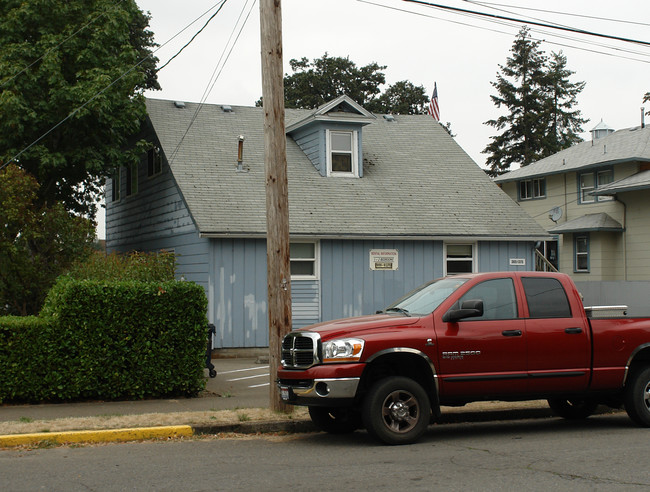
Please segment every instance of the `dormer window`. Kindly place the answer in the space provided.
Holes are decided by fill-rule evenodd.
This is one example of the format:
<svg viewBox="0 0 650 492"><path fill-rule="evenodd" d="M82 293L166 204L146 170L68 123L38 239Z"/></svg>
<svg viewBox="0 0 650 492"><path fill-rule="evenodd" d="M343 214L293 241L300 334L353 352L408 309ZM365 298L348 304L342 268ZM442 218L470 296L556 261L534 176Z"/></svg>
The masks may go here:
<svg viewBox="0 0 650 492"><path fill-rule="evenodd" d="M358 131L351 131L327 130L327 174L331 176L340 176L359 177L358 166Z"/></svg>

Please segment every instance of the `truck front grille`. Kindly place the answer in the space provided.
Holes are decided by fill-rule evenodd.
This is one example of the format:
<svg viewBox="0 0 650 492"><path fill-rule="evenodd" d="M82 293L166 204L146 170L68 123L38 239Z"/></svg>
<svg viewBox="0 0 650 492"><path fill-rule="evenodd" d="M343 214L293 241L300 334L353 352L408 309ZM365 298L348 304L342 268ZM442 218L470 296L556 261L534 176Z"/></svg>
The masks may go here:
<svg viewBox="0 0 650 492"><path fill-rule="evenodd" d="M285 336L282 343L281 356L282 358L281 363L284 368L291 369L304 369L320 363L320 334L309 332L292 332Z"/></svg>

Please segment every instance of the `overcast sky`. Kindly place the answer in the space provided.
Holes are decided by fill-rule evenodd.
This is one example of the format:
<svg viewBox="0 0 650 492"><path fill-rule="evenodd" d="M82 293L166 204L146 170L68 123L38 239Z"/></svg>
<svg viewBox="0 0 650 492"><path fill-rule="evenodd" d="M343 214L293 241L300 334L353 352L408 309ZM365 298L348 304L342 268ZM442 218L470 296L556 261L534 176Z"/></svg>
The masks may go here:
<svg viewBox="0 0 650 492"><path fill-rule="evenodd" d="M436 81L442 122L450 122L457 141L476 163L484 167L485 155L481 153L496 131L483 123L501 114L490 99L500 64L505 64L515 37L522 24L452 13L399 0L282 0L284 64L286 73L291 73L288 61L292 58L319 58L326 52L333 56L348 57L359 66L374 62L384 65L388 85L404 79L425 87L430 96ZM158 75L162 90L146 93L149 97L196 102L252 106L261 95L259 4L253 0L228 0L221 10L193 42ZM538 27L529 24L534 38L544 40L541 49L547 52L563 50L568 59L568 68L576 72L571 81L586 81L586 87L578 99L578 107L588 121L583 138L589 138L588 131L602 120L612 128L619 129L639 125L643 94L650 90L650 46ZM543 23L551 23L650 43L650 6L647 0L604 1L592 0L529 2L522 0L494 0L490 2L472 2L460 0L437 0L439 4ZM150 26L160 47L156 54L162 64L175 54L205 23L222 2L215 0L136 0L142 10L151 14Z"/></svg>

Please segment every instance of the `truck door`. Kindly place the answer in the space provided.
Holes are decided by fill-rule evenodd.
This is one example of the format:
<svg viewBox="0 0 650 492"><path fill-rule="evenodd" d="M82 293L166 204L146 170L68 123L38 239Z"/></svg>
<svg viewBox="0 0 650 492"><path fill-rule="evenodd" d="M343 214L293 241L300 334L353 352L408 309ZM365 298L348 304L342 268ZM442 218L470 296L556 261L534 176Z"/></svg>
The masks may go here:
<svg viewBox="0 0 650 492"><path fill-rule="evenodd" d="M487 280L476 285L466 292L452 308L459 308L463 300L483 300L484 314L480 317L467 318L457 322L442 323L442 312L436 320L436 329L438 336L438 357L440 369L441 393L442 398L462 398L464 394L473 398L505 395L525 392L527 387L526 358L526 337L524 320L519 318L513 278L507 277Z"/></svg>
<svg viewBox="0 0 650 492"><path fill-rule="evenodd" d="M570 392L584 390L588 386L590 371L590 349L589 330L586 319L576 306L572 309L564 288L558 279L545 277L522 277L521 281L524 289L528 311L525 327L528 339L528 360L529 388L531 392Z"/></svg>

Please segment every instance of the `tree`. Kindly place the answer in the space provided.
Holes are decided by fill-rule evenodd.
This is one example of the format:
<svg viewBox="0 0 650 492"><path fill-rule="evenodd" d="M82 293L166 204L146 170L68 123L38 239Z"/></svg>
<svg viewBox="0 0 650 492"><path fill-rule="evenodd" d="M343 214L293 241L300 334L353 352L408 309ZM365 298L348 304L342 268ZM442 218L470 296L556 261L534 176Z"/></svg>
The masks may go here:
<svg viewBox="0 0 650 492"><path fill-rule="evenodd" d="M330 57L326 52L321 58L317 58L310 62L307 58L291 59L290 64L293 74L284 76L285 108L314 109L344 94L348 96L368 110L376 113L411 114L425 114L429 99L423 86L415 86L411 81L403 80L389 86L383 93L381 88L385 83L385 75L382 71L388 67L374 63L359 67L347 57ZM262 98L256 102L257 107L262 105Z"/></svg>
<svg viewBox="0 0 650 492"><path fill-rule="evenodd" d="M568 78L574 73L566 68L566 57L561 53L552 53L550 60L539 47L541 42L530 39L529 29L524 26L516 37L505 65L499 65L501 72L492 84L498 94L489 96L498 108L504 107L509 111L496 119L489 120L484 123L504 132L493 137L482 153L489 154L486 162L490 168L488 174L495 176L508 171L513 163L524 166L568 147L581 140L578 134L586 120L582 119L578 110L570 111L576 104L576 96L584 89L584 82L571 83Z"/></svg>
<svg viewBox="0 0 650 492"><path fill-rule="evenodd" d="M415 86L411 81L403 80L396 83L390 86L377 98L364 107L372 112L379 113L410 114L425 114L429 101L428 97L423 86Z"/></svg>
<svg viewBox="0 0 650 492"><path fill-rule="evenodd" d="M542 153L542 157L550 156L583 140L579 135L586 120L581 117L581 111L577 109L577 95L585 88L585 82L572 83L569 79L575 72L566 69L567 58L561 51L557 53L552 53L549 61L547 75L547 89L548 93L547 106L548 128L546 141Z"/></svg>
<svg viewBox="0 0 650 492"><path fill-rule="evenodd" d="M0 263L0 314L26 315L38 313L48 291L58 276L63 273L77 260L84 258L91 253L94 236L94 224L90 219L73 216L59 203L48 206L38 205L38 184L34 178L13 163L0 170Z"/></svg>
<svg viewBox="0 0 650 492"><path fill-rule="evenodd" d="M135 161L145 149L145 144L136 138L146 114L143 93L144 89L159 89L155 69L157 60L151 54L153 35L147 28L149 17L141 12L134 0L54 0L46 2L35 0L0 0L0 123L0 166L16 156L19 166L35 177L40 185L36 191L36 204L53 206L59 202L69 211L93 217L96 210L96 200L105 179L115 168Z"/></svg>

